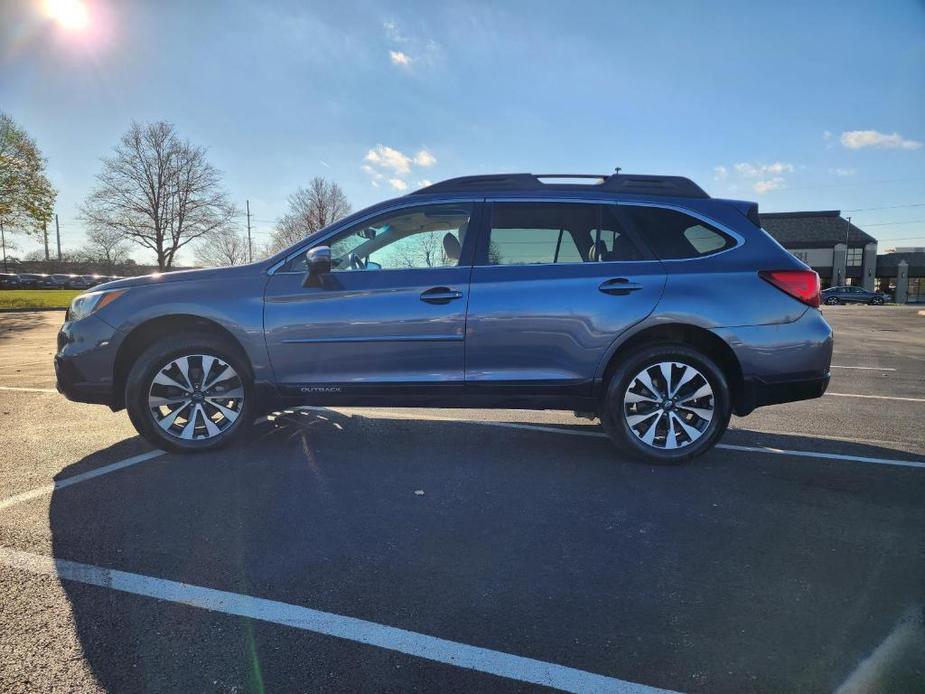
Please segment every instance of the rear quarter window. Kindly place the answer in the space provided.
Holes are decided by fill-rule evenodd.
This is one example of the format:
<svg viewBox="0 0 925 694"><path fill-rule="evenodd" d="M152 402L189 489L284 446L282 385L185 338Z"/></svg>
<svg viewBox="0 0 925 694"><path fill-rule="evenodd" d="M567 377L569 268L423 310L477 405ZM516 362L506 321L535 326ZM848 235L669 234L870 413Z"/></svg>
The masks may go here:
<svg viewBox="0 0 925 694"><path fill-rule="evenodd" d="M709 256L735 246L735 239L711 225L686 213L666 208L628 205L621 207L640 236L660 259L685 259Z"/></svg>

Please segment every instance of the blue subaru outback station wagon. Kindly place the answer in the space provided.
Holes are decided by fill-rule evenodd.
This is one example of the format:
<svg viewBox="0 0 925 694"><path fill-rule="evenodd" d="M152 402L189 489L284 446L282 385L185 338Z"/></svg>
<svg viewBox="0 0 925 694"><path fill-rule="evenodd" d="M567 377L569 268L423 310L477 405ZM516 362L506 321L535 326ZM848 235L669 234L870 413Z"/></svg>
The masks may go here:
<svg viewBox="0 0 925 694"><path fill-rule="evenodd" d="M488 175L447 180L353 214L267 260L243 266L138 277L106 283L74 299L59 335L55 361L58 389L70 399L126 409L136 429L155 446L174 451L207 451L240 439L260 414L290 404L565 409L597 415L613 441L625 452L650 462L678 463L708 451L723 434L732 413L743 416L760 406L822 396L828 384L833 332L819 312L819 277L761 230L755 203L713 199L687 178L617 174L607 176Z"/></svg>

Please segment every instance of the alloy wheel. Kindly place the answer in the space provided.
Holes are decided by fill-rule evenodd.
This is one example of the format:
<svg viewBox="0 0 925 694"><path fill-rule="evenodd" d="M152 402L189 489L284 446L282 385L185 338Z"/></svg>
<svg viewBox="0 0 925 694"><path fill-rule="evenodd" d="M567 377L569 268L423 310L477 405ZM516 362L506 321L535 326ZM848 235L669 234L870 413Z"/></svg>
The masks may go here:
<svg viewBox="0 0 925 694"><path fill-rule="evenodd" d="M211 439L230 429L240 415L244 402L244 385L239 375L230 364L216 356L203 354L192 354L173 358L158 370L150 385L148 395L148 410L158 427L170 436L189 441Z"/></svg>
<svg viewBox="0 0 925 694"><path fill-rule="evenodd" d="M646 367L631 379L624 395L624 417L631 432L645 444L658 450L673 450L686 447L696 442L705 434L715 414L715 402L712 386L702 373L691 365L676 361L663 361Z"/></svg>

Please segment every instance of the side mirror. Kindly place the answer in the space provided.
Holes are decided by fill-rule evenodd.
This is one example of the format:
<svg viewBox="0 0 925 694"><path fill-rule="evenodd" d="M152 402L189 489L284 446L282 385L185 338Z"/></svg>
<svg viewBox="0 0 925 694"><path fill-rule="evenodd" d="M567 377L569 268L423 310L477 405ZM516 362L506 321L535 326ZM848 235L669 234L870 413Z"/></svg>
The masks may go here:
<svg viewBox="0 0 925 694"><path fill-rule="evenodd" d="M331 271L331 251L329 246L317 246L306 251L306 260L307 272L303 280L303 287L312 286L320 286L322 276Z"/></svg>

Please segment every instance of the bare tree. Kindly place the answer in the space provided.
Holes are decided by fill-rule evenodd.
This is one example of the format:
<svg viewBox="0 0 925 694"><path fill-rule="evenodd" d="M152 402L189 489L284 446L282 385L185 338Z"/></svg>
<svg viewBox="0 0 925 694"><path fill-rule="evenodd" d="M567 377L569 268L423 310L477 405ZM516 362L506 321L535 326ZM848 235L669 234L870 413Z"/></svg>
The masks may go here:
<svg viewBox="0 0 925 694"><path fill-rule="evenodd" d="M55 199L57 194L47 177L45 171L46 162L33 139L6 114L0 112L0 234L3 238L4 248L8 245L5 236L6 232L22 232L38 239L45 237L45 245L47 250L47 224L52 218Z"/></svg>
<svg viewBox="0 0 925 694"><path fill-rule="evenodd" d="M214 267L229 266L245 264L248 260L248 248L246 238L232 228L226 228L203 237L197 244L195 250L196 261L205 266Z"/></svg>
<svg viewBox="0 0 925 694"><path fill-rule="evenodd" d="M80 254L88 261L104 266L107 272L112 272L114 267L125 262L129 257L127 241L121 231L106 227L98 227L89 229L86 235L87 241Z"/></svg>
<svg viewBox="0 0 925 694"><path fill-rule="evenodd" d="M206 161L206 150L179 138L172 123L160 121L146 124L133 123L115 147L113 156L103 159L103 169L97 177L97 188L90 193L82 208L82 217L91 228L110 228L118 231L127 239L154 252L160 270L170 270L178 251L188 243L226 227L237 212L220 185L221 173Z"/></svg>
<svg viewBox="0 0 925 694"><path fill-rule="evenodd" d="M439 267L445 267L448 263L448 258L444 249L443 238L446 233L445 230L418 233L394 243L395 249L395 261L398 266L406 268Z"/></svg>
<svg viewBox="0 0 925 694"><path fill-rule="evenodd" d="M342 218L351 212L351 206L339 185L320 177L314 177L307 188L300 188L288 198L288 212L278 221L270 242L271 252L277 252L299 241L309 235Z"/></svg>

